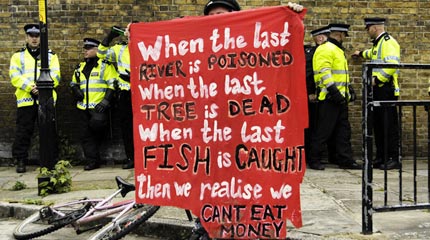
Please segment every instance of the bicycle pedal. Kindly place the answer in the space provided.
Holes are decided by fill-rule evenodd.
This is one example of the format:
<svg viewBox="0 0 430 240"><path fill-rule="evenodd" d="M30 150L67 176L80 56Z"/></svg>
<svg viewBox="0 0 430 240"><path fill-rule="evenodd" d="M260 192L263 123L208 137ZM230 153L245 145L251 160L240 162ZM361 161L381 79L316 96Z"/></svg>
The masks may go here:
<svg viewBox="0 0 430 240"><path fill-rule="evenodd" d="M53 212L51 208L47 206L46 207L42 207L39 211L40 218L41 220L45 220L52 217L53 216Z"/></svg>

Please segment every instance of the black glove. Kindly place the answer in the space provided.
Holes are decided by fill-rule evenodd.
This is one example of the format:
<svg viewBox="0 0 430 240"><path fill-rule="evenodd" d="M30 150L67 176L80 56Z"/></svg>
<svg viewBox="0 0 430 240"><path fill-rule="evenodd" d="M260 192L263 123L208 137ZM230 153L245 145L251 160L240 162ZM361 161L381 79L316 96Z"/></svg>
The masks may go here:
<svg viewBox="0 0 430 240"><path fill-rule="evenodd" d="M39 99L38 98L38 95L37 95L32 92L30 92L31 97L35 100Z"/></svg>
<svg viewBox="0 0 430 240"><path fill-rule="evenodd" d="M106 93L105 94L104 99L95 106L95 111L101 113L105 112L109 107L110 106L110 102L113 96L113 92L114 93L112 89L107 89Z"/></svg>
<svg viewBox="0 0 430 240"><path fill-rule="evenodd" d="M75 101L82 101L84 98L84 94L81 89L80 89L78 85L75 85L71 87L72 91Z"/></svg>
<svg viewBox="0 0 430 240"><path fill-rule="evenodd" d="M130 82L130 76L125 74L120 74L120 78L125 81L128 82Z"/></svg>
<svg viewBox="0 0 430 240"><path fill-rule="evenodd" d="M102 100L102 101L98 103L95 107L96 112L101 113L105 112L108 109L109 105L109 101L105 99Z"/></svg>
<svg viewBox="0 0 430 240"><path fill-rule="evenodd" d="M353 85L348 85L350 97L349 101L352 102L354 102L356 99L356 95L355 91L352 86Z"/></svg>
<svg viewBox="0 0 430 240"><path fill-rule="evenodd" d="M111 29L109 33L103 40L101 44L107 47L108 46L109 46L113 39L120 36L120 34L119 33ZM120 27L114 26L118 28Z"/></svg>
<svg viewBox="0 0 430 240"><path fill-rule="evenodd" d="M330 101L331 100L335 103L340 104L344 104L346 103L346 99L345 98L340 92L334 84L333 84L328 87L327 88Z"/></svg>

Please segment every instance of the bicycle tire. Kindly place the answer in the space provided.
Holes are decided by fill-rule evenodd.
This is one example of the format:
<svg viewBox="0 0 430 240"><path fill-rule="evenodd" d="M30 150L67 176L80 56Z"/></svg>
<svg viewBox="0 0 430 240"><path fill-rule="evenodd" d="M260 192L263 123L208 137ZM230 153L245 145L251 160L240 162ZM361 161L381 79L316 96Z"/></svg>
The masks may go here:
<svg viewBox="0 0 430 240"><path fill-rule="evenodd" d="M34 213L22 221L17 225L13 231L13 235L15 239L22 240L30 239L48 234L57 230L77 220L83 216L86 211L83 206L87 203L78 201L69 205L63 204L55 206L49 207L55 211L49 219L42 219L40 211ZM60 217L54 214L56 212L60 212L66 215Z"/></svg>
<svg viewBox="0 0 430 240"><path fill-rule="evenodd" d="M160 206L155 206L147 204L133 208L125 214L115 222L111 222L98 231L89 238L89 240L117 240L122 238L140 225L145 222L155 214L159 210Z"/></svg>

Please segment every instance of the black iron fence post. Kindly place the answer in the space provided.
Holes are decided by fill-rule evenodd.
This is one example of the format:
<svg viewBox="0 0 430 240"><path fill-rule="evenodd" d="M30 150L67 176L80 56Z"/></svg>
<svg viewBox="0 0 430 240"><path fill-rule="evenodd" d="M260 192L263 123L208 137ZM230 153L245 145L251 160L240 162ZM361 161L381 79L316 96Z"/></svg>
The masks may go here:
<svg viewBox="0 0 430 240"><path fill-rule="evenodd" d="M373 230L373 218L372 220L373 208L372 204L373 198L373 189L372 185L373 177L372 159L373 147L372 149L373 139L372 132L373 124L372 120L373 114L373 107L372 103L373 101L372 78L372 68L364 64L363 67L363 90L362 94L363 98L363 104L362 108L363 120L362 126L363 132L363 154L364 164L362 178L362 230L363 234L372 234Z"/></svg>
<svg viewBox="0 0 430 240"><path fill-rule="evenodd" d="M373 214L377 212L384 212L402 210L430 209L430 176L427 180L427 188L428 199L427 203L419 203L416 196L417 192L416 181L417 172L416 161L417 151L416 147L417 143L416 137L417 133L416 114L417 114L416 107L418 106L425 107L426 109L430 108L430 100L405 100L375 101L373 97L372 74L372 69L377 68L414 69L430 70L430 64L409 64L405 63L399 64L377 63L364 63L362 68L363 80L363 87L362 91L363 95L362 116L363 154L364 163L362 179L362 234L373 234ZM399 108L399 143L397 147L399 148L399 162L402 163L403 154L402 147L402 106L413 106L413 138L414 164L413 168L414 182L413 192L414 196L413 204L404 204L402 198L403 194L402 189L402 173L400 169L399 174L399 205L388 205L387 200L387 171L384 171L384 206L374 206L373 197L373 169L372 165L373 155L373 112L374 108L379 107L385 108L394 106ZM428 168L426 172L430 173L430 111L427 109L427 124L428 128L427 145L427 164Z"/></svg>

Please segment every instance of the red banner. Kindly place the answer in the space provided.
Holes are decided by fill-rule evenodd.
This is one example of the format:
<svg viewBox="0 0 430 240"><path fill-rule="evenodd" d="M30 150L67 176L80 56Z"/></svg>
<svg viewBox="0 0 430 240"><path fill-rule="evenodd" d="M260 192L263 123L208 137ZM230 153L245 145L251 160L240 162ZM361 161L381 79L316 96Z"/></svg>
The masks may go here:
<svg viewBox="0 0 430 240"><path fill-rule="evenodd" d="M297 227L301 227L300 186L305 172L304 139L304 130L307 126L307 98L305 84L305 65L303 43L304 31L303 22L304 12L298 14L283 6L277 6L211 16L191 17L159 22L132 24L129 47L131 55L131 81L134 121L136 196L138 202L189 209L199 218L211 237L243 239L262 238L285 238L287 234L286 225L288 219Z"/></svg>

